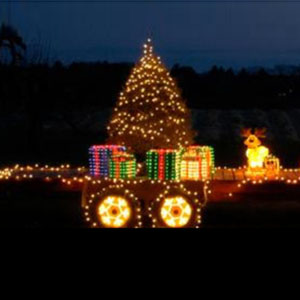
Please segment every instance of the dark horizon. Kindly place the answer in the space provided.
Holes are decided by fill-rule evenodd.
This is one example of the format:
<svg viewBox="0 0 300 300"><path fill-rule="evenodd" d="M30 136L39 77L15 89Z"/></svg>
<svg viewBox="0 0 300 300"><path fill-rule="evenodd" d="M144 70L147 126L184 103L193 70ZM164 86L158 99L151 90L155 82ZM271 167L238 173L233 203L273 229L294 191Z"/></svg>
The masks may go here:
<svg viewBox="0 0 300 300"><path fill-rule="evenodd" d="M198 72L207 71L214 65L236 69L259 66L271 68L277 65L300 65L300 21L298 14L300 3L172 3L41 3L16 3L12 1L10 14L3 10L1 17L4 21L10 16L11 24L17 28L24 38L28 45L38 41L50 46L51 50L52 61L59 60L67 64L74 61L91 62L99 61L118 62L135 62L140 57L142 45L151 32L152 34L156 51L169 68L176 63L193 67ZM4 7L8 3L0 3Z"/></svg>

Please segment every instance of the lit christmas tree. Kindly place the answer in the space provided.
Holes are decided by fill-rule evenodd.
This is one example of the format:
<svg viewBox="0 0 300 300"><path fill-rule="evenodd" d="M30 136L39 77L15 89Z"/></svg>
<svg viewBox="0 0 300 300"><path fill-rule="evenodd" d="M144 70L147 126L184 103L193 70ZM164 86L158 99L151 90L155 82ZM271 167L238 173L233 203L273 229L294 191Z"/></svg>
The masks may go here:
<svg viewBox="0 0 300 300"><path fill-rule="evenodd" d="M183 146L191 145L193 141L193 132L190 124L191 122L190 113L181 97L175 82L171 77L168 71L161 61L159 57L154 54L152 44L149 38L147 42L144 46L144 54L140 60L133 69L124 89L121 93L115 109L107 129L109 134L109 142L112 143L126 146L132 151L136 153L145 154L149 149L166 148L179 148Z"/></svg>

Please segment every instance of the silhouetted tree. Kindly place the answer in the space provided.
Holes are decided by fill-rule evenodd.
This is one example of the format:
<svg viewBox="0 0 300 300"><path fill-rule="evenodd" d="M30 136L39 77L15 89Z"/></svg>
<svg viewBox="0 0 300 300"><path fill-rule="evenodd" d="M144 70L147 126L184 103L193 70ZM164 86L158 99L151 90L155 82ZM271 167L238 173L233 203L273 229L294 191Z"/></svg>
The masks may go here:
<svg viewBox="0 0 300 300"><path fill-rule="evenodd" d="M26 50L26 45L22 38L19 34L16 29L9 25L7 25L3 23L1 26L0 31L0 51L6 48L9 50L11 57L11 65L15 65L22 61L24 57L24 54L23 54Z"/></svg>

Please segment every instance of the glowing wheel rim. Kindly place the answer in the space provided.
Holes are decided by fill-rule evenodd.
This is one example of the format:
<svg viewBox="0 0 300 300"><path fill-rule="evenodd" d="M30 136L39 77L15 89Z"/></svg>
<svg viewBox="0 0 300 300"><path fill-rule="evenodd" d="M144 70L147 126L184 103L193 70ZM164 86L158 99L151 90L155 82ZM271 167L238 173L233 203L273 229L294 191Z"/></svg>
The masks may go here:
<svg viewBox="0 0 300 300"><path fill-rule="evenodd" d="M128 202L125 198L118 196L107 196L100 204L97 211L98 213L99 218L101 222L105 227L109 227L118 228L125 226L129 220L131 216L132 211L130 206Z"/></svg>
<svg viewBox="0 0 300 300"><path fill-rule="evenodd" d="M190 220L192 215L192 208L190 204L182 197L180 196L176 196L178 197L169 197L165 198L163 202L160 210L160 214L162 219L167 226L176 228L185 226Z"/></svg>

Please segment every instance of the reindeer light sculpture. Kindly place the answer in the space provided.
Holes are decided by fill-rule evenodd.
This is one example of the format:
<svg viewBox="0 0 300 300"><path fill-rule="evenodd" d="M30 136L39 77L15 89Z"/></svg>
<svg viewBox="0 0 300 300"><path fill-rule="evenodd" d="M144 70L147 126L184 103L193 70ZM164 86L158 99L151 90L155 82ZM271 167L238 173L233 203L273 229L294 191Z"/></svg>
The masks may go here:
<svg viewBox="0 0 300 300"><path fill-rule="evenodd" d="M242 136L246 138L245 142L244 143L248 148L246 152L246 155L248 159L248 174L251 175L263 175L264 171L264 163L269 154L269 149L266 147L261 145L261 141L260 138L265 138L265 129L255 129L254 133L253 134L251 129L244 129L242 132Z"/></svg>

